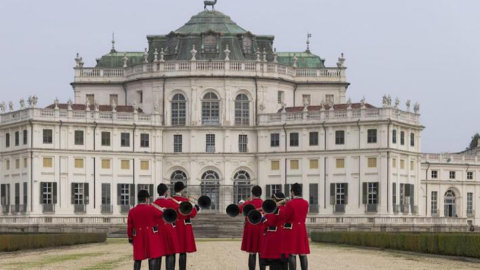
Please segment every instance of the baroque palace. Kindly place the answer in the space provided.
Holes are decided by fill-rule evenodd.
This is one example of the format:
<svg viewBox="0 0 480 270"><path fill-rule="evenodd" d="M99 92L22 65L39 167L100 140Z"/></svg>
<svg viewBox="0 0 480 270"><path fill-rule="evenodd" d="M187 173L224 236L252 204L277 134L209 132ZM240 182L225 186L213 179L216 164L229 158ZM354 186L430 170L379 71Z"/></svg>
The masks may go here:
<svg viewBox="0 0 480 270"><path fill-rule="evenodd" d="M302 183L304 197L310 201L311 222L348 222L362 222L446 224L475 224L480 212L480 158L475 150L458 154L422 154L419 104L402 104L386 95L378 108L362 100L356 103L348 100L345 60L342 53L334 67L325 67L325 60L307 49L299 52L277 52L274 46L274 37L257 35L240 27L227 16L216 10L205 10L194 16L182 27L165 35L147 35L148 48L138 52L118 52L113 41L111 51L98 59L95 67L85 67L82 58L77 54L73 86L74 98L66 103L55 102L46 108L38 108L36 96L20 102L20 108L15 111L13 103L0 105L0 147L1 221L8 223L22 218L89 217L123 217L136 202L136 191L147 188L153 195L157 184L185 181L190 194L202 194L212 197L211 212L224 212L227 205L247 198L252 185L258 184L264 188L264 198L278 191L288 191L289 184Z"/></svg>

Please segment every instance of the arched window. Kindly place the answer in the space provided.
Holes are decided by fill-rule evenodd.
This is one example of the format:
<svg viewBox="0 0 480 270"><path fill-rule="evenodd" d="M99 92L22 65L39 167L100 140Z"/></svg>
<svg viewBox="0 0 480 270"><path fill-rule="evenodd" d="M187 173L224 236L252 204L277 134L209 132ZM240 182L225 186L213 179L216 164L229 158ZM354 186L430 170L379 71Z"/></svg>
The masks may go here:
<svg viewBox="0 0 480 270"><path fill-rule="evenodd" d="M250 121L249 116L249 101L248 97L244 94L240 94L236 97L235 102L235 125L243 125L248 126Z"/></svg>
<svg viewBox="0 0 480 270"><path fill-rule="evenodd" d="M241 170L234 174L234 186L233 203L237 203L242 200L246 200L250 195L251 185L251 179L249 173L243 170Z"/></svg>
<svg viewBox="0 0 480 270"><path fill-rule="evenodd" d="M185 97L181 94L175 94L172 101L172 109L171 107L172 113L172 125L175 126L185 126L186 124L186 102Z"/></svg>
<svg viewBox="0 0 480 270"><path fill-rule="evenodd" d="M186 173L180 170L176 170L178 171L173 172L171 176L171 180L172 184L173 184L180 181L185 183L185 185L187 181L187 177Z"/></svg>
<svg viewBox="0 0 480 270"><path fill-rule="evenodd" d="M217 212L220 208L220 183L219 185L220 178L217 172L210 170L205 172L202 176L201 181L201 195L205 195L210 197L212 202L210 209L211 210L217 210Z"/></svg>
<svg viewBox="0 0 480 270"><path fill-rule="evenodd" d="M212 92L208 92L210 93L205 94L202 101L202 124L205 125L217 125L220 123L219 118L219 114L220 102L216 94Z"/></svg>
<svg viewBox="0 0 480 270"><path fill-rule="evenodd" d="M445 193L444 198L444 216L447 217L457 217L456 212L456 197L455 193L451 190L449 190Z"/></svg>

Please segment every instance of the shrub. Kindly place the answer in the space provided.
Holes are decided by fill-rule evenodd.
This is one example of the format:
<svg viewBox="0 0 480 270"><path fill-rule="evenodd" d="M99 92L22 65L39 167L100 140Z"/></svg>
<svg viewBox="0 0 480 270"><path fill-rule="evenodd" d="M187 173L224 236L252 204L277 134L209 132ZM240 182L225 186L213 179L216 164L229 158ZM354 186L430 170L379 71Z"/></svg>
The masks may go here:
<svg viewBox="0 0 480 270"><path fill-rule="evenodd" d="M311 235L312 241L317 242L343 244L390 249L433 254L468 257L480 258L480 234L456 233L400 233L378 232L324 232L314 231Z"/></svg>
<svg viewBox="0 0 480 270"><path fill-rule="evenodd" d="M34 234L25 233L27 234L0 234L0 251L12 251L30 249L37 249L42 248L64 246L81 244L106 242L106 233L75 233L53 234L42 233Z"/></svg>

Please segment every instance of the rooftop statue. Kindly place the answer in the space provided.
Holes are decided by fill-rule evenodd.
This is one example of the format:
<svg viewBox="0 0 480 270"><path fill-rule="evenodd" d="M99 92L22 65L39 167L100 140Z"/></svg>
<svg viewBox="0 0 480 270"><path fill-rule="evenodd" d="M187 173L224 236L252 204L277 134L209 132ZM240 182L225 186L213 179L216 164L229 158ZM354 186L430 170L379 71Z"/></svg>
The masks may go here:
<svg viewBox="0 0 480 270"><path fill-rule="evenodd" d="M215 4L216 6L217 0L212 1L210 0L206 0L208 1L204 1L204 9L207 9L207 6L212 6L212 10L214 10L214 8Z"/></svg>

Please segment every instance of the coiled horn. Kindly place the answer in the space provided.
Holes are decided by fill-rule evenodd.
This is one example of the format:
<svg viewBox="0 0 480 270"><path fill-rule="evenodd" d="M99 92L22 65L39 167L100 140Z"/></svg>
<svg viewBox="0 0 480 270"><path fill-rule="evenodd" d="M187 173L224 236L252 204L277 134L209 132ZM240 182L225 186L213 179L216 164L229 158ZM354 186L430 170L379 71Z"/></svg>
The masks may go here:
<svg viewBox="0 0 480 270"><path fill-rule="evenodd" d="M259 210L252 210L248 213L247 218L248 222L252 224L253 225L257 225L261 223L263 217Z"/></svg>
<svg viewBox="0 0 480 270"><path fill-rule="evenodd" d="M252 205L252 204L248 204L244 206L243 209L243 214L246 218L247 217L250 211L255 210L255 206Z"/></svg>
<svg viewBox="0 0 480 270"><path fill-rule="evenodd" d="M226 209L226 211L227 215L231 217L235 217L239 215L240 213L240 209L238 205L234 204L230 204Z"/></svg>
<svg viewBox="0 0 480 270"><path fill-rule="evenodd" d="M163 220L167 223L172 223L176 222L177 218L177 212L175 210L171 209L165 209L163 212Z"/></svg>
<svg viewBox="0 0 480 270"><path fill-rule="evenodd" d="M197 202L201 209L202 208L209 208L211 206L212 202L210 198L210 197L204 195L204 196L199 197Z"/></svg>
<svg viewBox="0 0 480 270"><path fill-rule="evenodd" d="M178 210L180 214L186 216L190 215L193 210L193 206L191 202L181 202L179 205L179 210Z"/></svg>

